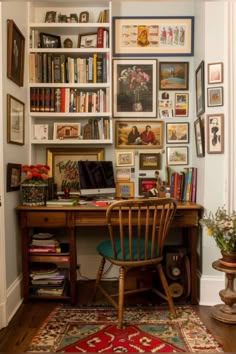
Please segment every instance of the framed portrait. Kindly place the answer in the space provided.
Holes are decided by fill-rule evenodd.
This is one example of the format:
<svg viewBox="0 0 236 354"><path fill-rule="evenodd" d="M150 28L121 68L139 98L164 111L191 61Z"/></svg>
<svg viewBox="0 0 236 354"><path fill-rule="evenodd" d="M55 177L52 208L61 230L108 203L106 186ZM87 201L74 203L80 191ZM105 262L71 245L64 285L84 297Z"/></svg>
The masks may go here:
<svg viewBox="0 0 236 354"><path fill-rule="evenodd" d="M56 21L56 11L50 11L46 12L45 18L45 22L48 23L55 23Z"/></svg>
<svg viewBox="0 0 236 354"><path fill-rule="evenodd" d="M114 118L131 117L149 118L157 116L156 87L156 69L157 61L148 59L144 60L140 59L113 59L113 114Z"/></svg>
<svg viewBox="0 0 236 354"><path fill-rule="evenodd" d="M189 63L187 62L159 62L159 89L162 90L188 90L189 82Z"/></svg>
<svg viewBox="0 0 236 354"><path fill-rule="evenodd" d="M81 48L96 48L97 46L97 32L93 32L95 33L79 34L78 41L78 47Z"/></svg>
<svg viewBox="0 0 236 354"><path fill-rule="evenodd" d="M133 198L134 196L134 182L130 181L118 181L120 182L116 182L116 197L119 198Z"/></svg>
<svg viewBox="0 0 236 354"><path fill-rule="evenodd" d="M8 19L7 22L7 77L19 86L23 86L24 78L24 61L25 53L24 55L25 49L25 39L23 35L13 20Z"/></svg>
<svg viewBox="0 0 236 354"><path fill-rule="evenodd" d="M54 182L57 186L57 191L59 192L63 191L66 186L70 189L70 193L79 193L79 182L78 161L81 160L104 160L104 148L90 148L92 149L84 148L48 148L46 153L47 155L47 164L50 168L49 172L49 176L54 178Z"/></svg>
<svg viewBox="0 0 236 354"><path fill-rule="evenodd" d="M167 165L170 166L184 165L188 165L189 157L188 147L186 146L176 146L174 147L167 147Z"/></svg>
<svg viewBox="0 0 236 354"><path fill-rule="evenodd" d="M196 94L196 115L199 116L205 112L205 90L204 71L204 61L201 61L201 62L197 68L195 74Z"/></svg>
<svg viewBox="0 0 236 354"><path fill-rule="evenodd" d="M142 196L150 196L150 195L154 196L158 194L157 187L157 179L155 178L151 178L145 177L147 178L139 178L139 195Z"/></svg>
<svg viewBox="0 0 236 354"><path fill-rule="evenodd" d="M178 117L188 117L189 107L189 94L187 93L175 93L175 116Z"/></svg>
<svg viewBox="0 0 236 354"><path fill-rule="evenodd" d="M54 125L53 136L54 140L61 139L59 140L68 139L77 139L80 137L81 131L81 125L80 123L76 123L65 122L61 123L54 123Z"/></svg>
<svg viewBox="0 0 236 354"><path fill-rule="evenodd" d="M221 62L217 62L219 63L209 63L208 66L208 84L215 84L222 83L223 81L223 63Z"/></svg>
<svg viewBox="0 0 236 354"><path fill-rule="evenodd" d="M179 123L166 123L166 143L169 144L184 143L188 143L189 141L189 123L177 122Z"/></svg>
<svg viewBox="0 0 236 354"><path fill-rule="evenodd" d="M84 11L80 13L79 18L79 22L81 23L85 23L89 22L89 13L88 11Z"/></svg>
<svg viewBox="0 0 236 354"><path fill-rule="evenodd" d="M208 154L219 154L224 152L224 115L222 114L211 114L207 115L207 150Z"/></svg>
<svg viewBox="0 0 236 354"><path fill-rule="evenodd" d="M199 117L195 120L194 125L195 138L196 150L196 155L199 157L204 157L205 153L204 148L204 127L202 119Z"/></svg>
<svg viewBox="0 0 236 354"><path fill-rule="evenodd" d="M194 40L194 17L187 17L183 16L173 17L113 17L113 56L162 56L193 56Z"/></svg>
<svg viewBox="0 0 236 354"><path fill-rule="evenodd" d="M20 145L24 145L25 125L25 104L16 98L9 94L7 94L7 142Z"/></svg>
<svg viewBox="0 0 236 354"><path fill-rule="evenodd" d="M224 106L223 105L223 87L210 87L212 88L207 88L207 103L208 107Z"/></svg>
<svg viewBox="0 0 236 354"><path fill-rule="evenodd" d="M161 154L159 153L140 153L139 156L139 169L142 170L159 170L161 167Z"/></svg>
<svg viewBox="0 0 236 354"><path fill-rule="evenodd" d="M7 192L16 191L16 190L20 190L21 178L21 164L8 163L7 166Z"/></svg>
<svg viewBox="0 0 236 354"><path fill-rule="evenodd" d="M163 119L168 118L172 118L173 116L173 109L169 108L160 108L159 111L159 117Z"/></svg>
<svg viewBox="0 0 236 354"><path fill-rule="evenodd" d="M120 167L123 166L123 167L128 166L133 166L134 164L134 152L132 151L117 151L115 152L116 160L116 166Z"/></svg>
<svg viewBox="0 0 236 354"><path fill-rule="evenodd" d="M61 48L61 40L60 36L44 33L40 32L40 42L41 48Z"/></svg>
<svg viewBox="0 0 236 354"><path fill-rule="evenodd" d="M163 121L155 120L148 120L148 122L144 120L115 120L115 144L116 148L148 149L159 148L163 148L163 125L164 125Z"/></svg>

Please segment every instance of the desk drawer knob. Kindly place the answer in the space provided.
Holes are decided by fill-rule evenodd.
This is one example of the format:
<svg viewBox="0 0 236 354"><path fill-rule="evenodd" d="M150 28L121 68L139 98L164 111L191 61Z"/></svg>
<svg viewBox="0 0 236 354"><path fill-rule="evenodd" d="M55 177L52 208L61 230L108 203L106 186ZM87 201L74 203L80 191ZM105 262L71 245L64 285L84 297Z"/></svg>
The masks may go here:
<svg viewBox="0 0 236 354"><path fill-rule="evenodd" d="M48 222L48 217L45 217L44 220L46 222Z"/></svg>

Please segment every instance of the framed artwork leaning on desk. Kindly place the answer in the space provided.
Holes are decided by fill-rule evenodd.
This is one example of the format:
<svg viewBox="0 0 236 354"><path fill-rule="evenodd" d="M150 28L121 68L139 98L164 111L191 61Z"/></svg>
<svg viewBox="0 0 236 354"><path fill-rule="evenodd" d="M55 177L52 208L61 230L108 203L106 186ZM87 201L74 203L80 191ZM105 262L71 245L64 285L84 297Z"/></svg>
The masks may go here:
<svg viewBox="0 0 236 354"><path fill-rule="evenodd" d="M92 149L84 148L47 148L47 163L50 168L50 176L54 178L54 182L57 186L57 192L64 191L65 188L69 188L70 193L76 192L78 193L80 188L79 181L78 160L104 160L104 148L90 148Z"/></svg>

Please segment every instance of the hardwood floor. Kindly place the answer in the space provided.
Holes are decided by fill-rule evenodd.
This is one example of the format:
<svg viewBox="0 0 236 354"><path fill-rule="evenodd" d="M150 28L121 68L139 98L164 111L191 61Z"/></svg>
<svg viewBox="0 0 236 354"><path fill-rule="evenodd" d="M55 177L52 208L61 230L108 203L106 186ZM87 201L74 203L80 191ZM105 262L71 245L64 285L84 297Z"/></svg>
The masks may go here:
<svg viewBox="0 0 236 354"><path fill-rule="evenodd" d="M50 313L60 302L48 301L32 301L26 304L22 304L18 311L7 327L0 331L0 352L8 352L21 353L26 351L33 337L36 333L40 326L45 320ZM205 325L219 342L222 344L225 352L236 352L236 325L225 324L214 319L211 315L211 307L203 306L194 306L194 308ZM84 305L92 303L89 301L92 291L94 283L91 281L87 281L78 283L78 304ZM145 304L156 303L154 297L150 294L144 295L145 294L130 298L129 299L129 304ZM96 304L104 304L105 302L101 295L97 296ZM114 285L108 284L109 287Z"/></svg>

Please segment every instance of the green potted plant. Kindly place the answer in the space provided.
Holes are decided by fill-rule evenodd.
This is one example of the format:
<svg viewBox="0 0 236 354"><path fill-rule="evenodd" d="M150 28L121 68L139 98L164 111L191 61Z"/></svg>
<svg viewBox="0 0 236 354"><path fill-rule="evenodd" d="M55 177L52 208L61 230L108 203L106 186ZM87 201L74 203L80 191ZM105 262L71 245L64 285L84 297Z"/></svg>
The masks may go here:
<svg viewBox="0 0 236 354"><path fill-rule="evenodd" d="M37 164L33 165L22 165L22 181L21 185L22 195L22 204L31 206L44 205L46 204L46 197L48 182L48 178L49 166L41 164Z"/></svg>
<svg viewBox="0 0 236 354"><path fill-rule="evenodd" d="M222 262L223 263L228 266L235 263L236 267L236 211L229 212L223 207L219 207L215 213L210 212L209 214L205 214L201 220L200 218L200 225L207 227L207 231L208 235L213 237L215 240L217 245L221 252L223 257Z"/></svg>

